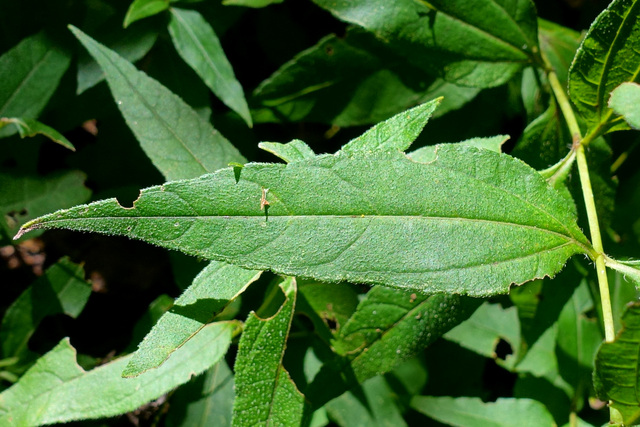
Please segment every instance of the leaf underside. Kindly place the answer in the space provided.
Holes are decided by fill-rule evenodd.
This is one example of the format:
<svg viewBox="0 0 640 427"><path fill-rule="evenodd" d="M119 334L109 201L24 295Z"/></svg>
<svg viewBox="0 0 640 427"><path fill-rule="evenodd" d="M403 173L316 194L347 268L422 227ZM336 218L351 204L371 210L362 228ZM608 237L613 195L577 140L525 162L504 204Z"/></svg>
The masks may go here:
<svg viewBox="0 0 640 427"><path fill-rule="evenodd" d="M60 228L123 235L204 258L220 260L244 267L335 282L346 281L384 285L427 292L452 292L479 296L507 292L511 284L555 274L573 254L590 252L589 243L576 224L575 214L566 205L566 199L550 187L538 173L519 160L487 150L442 144L431 163L417 163L399 152L326 155L287 164L246 164L237 180L231 167L196 179L173 182L144 190L132 209L122 208L114 198L50 214L26 224L20 233L37 228ZM265 189L268 204L262 204Z"/></svg>

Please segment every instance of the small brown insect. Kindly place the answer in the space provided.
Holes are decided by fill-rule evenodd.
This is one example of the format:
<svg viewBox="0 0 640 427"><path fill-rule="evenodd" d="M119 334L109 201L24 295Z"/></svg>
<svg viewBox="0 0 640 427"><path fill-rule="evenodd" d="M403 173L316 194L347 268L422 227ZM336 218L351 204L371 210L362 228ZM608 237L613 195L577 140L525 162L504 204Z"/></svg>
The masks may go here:
<svg viewBox="0 0 640 427"><path fill-rule="evenodd" d="M268 201L266 200L266 196L269 190L269 189L262 188L262 192L260 202L260 209L263 210L266 208L264 207L270 205Z"/></svg>

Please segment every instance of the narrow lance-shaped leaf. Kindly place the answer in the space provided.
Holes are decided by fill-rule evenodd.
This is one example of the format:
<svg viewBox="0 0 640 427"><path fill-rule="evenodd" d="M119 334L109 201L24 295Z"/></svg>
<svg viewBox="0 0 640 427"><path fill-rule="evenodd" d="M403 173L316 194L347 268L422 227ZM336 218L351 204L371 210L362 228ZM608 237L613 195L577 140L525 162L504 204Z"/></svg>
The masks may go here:
<svg viewBox="0 0 640 427"><path fill-rule="evenodd" d="M234 403L233 426L244 426L297 425L301 424L304 397L299 391L282 365L282 361L295 307L297 289L295 278L286 278L280 286L285 295L285 301L273 318L261 319L252 312L247 320L240 340L237 359L235 365L236 399Z"/></svg>
<svg viewBox="0 0 640 427"><path fill-rule="evenodd" d="M252 120L242 87L236 79L232 68L213 29L205 20L199 12L172 8L169 29L174 45L181 56L201 78L205 83L226 105L239 114L248 125L252 127Z"/></svg>
<svg viewBox="0 0 640 427"><path fill-rule="evenodd" d="M29 230L39 228L62 228L124 235L201 257L220 260L244 267L315 278L326 281L347 281L378 284L427 292L451 292L474 295L486 295L507 292L511 284L555 274L574 253L591 253L590 244L577 226L575 214L562 195L548 185L538 173L517 159L490 151L455 145L440 145L437 150L435 159L428 163L412 161L400 152L347 155L326 155L287 164L246 164L237 180L231 167L193 180L177 181L144 190L132 209L122 208L114 198L51 214L25 224L17 237Z"/></svg>
<svg viewBox="0 0 640 427"><path fill-rule="evenodd" d="M226 166L231 162L243 163L244 159L237 149L181 99L159 83L134 67L132 64L74 27L70 27L72 31L104 70L107 81L118 106L131 129L147 155L162 174L169 180L190 178L214 171Z"/></svg>
<svg viewBox="0 0 640 427"><path fill-rule="evenodd" d="M36 119L56 89L60 80L70 64L71 55L49 39L45 33L41 32L24 40L0 57L0 117L15 117ZM12 134L16 131L10 127L0 131L0 137Z"/></svg>
<svg viewBox="0 0 640 427"><path fill-rule="evenodd" d="M612 407L619 411L623 418L625 425L636 425L640 419L640 304L636 302L628 307L622 319L623 329L618 334L614 342L603 343L598 352L595 360L594 387L600 400L611 401Z"/></svg>
<svg viewBox="0 0 640 427"><path fill-rule="evenodd" d="M123 373L123 377L132 377L159 366L167 360L172 354L200 331L250 284L259 277L260 271L247 270L234 266L215 261L210 264L195 278L193 283L175 302L172 308L162 316L142 342L127 365Z"/></svg>
<svg viewBox="0 0 640 427"><path fill-rule="evenodd" d="M446 80L460 84L479 87L492 87L504 83L525 66L533 62L538 51L536 14L534 4L529 0L509 0L505 1L487 0L441 0L421 1L405 0L395 1L392 5L380 4L375 13L371 13L371 3L366 0L313 0L320 6L328 10L342 20L361 26L385 40L389 40L396 45L396 52L404 56L416 65L426 70L444 74Z"/></svg>
<svg viewBox="0 0 640 427"><path fill-rule="evenodd" d="M611 109L607 108L608 95L619 85L625 82L638 81L640 73L640 0L615 0L594 21L577 52L569 72L569 90L571 99L586 121L589 131L607 130L608 131L628 129L628 125L624 121L615 118Z"/></svg>
<svg viewBox="0 0 640 427"><path fill-rule="evenodd" d="M41 425L114 416L131 411L161 396L177 386L186 382L195 374L199 374L213 365L223 357L227 350L234 332L238 326L236 322L219 322L207 326L191 340L178 350L170 360L158 369L138 378L124 379L120 375L131 356L121 358L86 372L76 362L75 350L66 338L45 355L14 385L0 394L0 425L7 426Z"/></svg>
<svg viewBox="0 0 640 427"><path fill-rule="evenodd" d="M134 22L138 20L152 16L168 9L170 0L134 0L127 11L123 25L125 29Z"/></svg>
<svg viewBox="0 0 640 427"><path fill-rule="evenodd" d="M416 410L434 419L454 426L469 427L556 427L553 418L543 404L537 401L529 399L500 398L493 402L484 402L479 398L471 398L463 397L459 398L443 397L417 396L411 400L411 406Z"/></svg>
<svg viewBox="0 0 640 427"><path fill-rule="evenodd" d="M75 152L75 148L67 138L54 129L35 120L31 119L12 118L0 117L0 129L9 124L14 124L18 131L21 138L33 137L39 134L44 136L57 143Z"/></svg>

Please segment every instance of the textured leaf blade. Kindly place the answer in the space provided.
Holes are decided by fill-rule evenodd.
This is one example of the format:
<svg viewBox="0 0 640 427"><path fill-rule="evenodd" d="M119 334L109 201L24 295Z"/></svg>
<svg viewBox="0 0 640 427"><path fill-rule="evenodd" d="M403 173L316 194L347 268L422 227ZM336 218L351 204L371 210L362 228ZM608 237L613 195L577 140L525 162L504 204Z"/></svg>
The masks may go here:
<svg viewBox="0 0 640 427"><path fill-rule="evenodd" d="M229 168L195 179L174 182L144 190L133 208L125 209L111 199L48 215L25 225L18 236L34 228L62 228L124 235L201 257L220 260L244 267L330 281L344 281L378 284L427 292L451 292L474 295L484 295L507 292L511 284L557 273L569 257L577 253L591 253L590 245L576 224L575 214L562 195L548 185L536 171L513 157L471 147L444 145L438 147L436 159L429 163L418 163L397 152L353 156L327 155L288 164L246 164L237 182L233 169ZM262 210L266 188L267 210Z"/></svg>
<svg viewBox="0 0 640 427"><path fill-rule="evenodd" d="M375 287L367 293L366 297L359 305L355 313L341 330L338 339L332 344L351 360L351 366L355 375L359 382L390 371L403 361L415 356L444 333L468 317L479 305L480 301L453 295L438 294L429 296L380 287Z"/></svg>
<svg viewBox="0 0 640 427"><path fill-rule="evenodd" d="M409 148L412 142L419 136L427 122L442 100L441 97L398 114L383 122L376 125L360 136L354 139L342 147L341 151L349 155L352 155L359 152L384 151L404 151Z"/></svg>
<svg viewBox="0 0 640 427"><path fill-rule="evenodd" d="M569 72L569 91L572 100L585 120L589 131L605 130L610 131L628 129L628 125L623 121L614 119L612 112L607 106L609 95L617 86L625 82L638 81L640 73L640 2L635 0L614 0L605 11L600 14L592 24L575 57Z"/></svg>
<svg viewBox="0 0 640 427"><path fill-rule="evenodd" d="M71 55L49 39L45 33L39 33L26 39L0 57L0 117L18 117L32 119L36 119L53 94L70 63ZM0 131L0 137L12 134L16 130L9 128Z"/></svg>
<svg viewBox="0 0 640 427"><path fill-rule="evenodd" d="M108 49L74 27L70 27L72 31L103 69L115 100L125 119L147 155L158 169L168 180L190 178L225 167L231 162L243 163L244 159L235 147L178 97L156 81L137 69L114 52Z"/></svg>
<svg viewBox="0 0 640 427"><path fill-rule="evenodd" d="M297 291L295 278L287 278L280 286L285 295L285 301L276 314L269 319L261 319L252 312L247 320L241 337L235 366L236 378L236 398L233 411L233 426L300 425L304 399L282 365L282 361L294 311Z"/></svg>
<svg viewBox="0 0 640 427"><path fill-rule="evenodd" d="M58 313L63 313L75 318L80 314L91 293L91 285L84 280L84 270L82 266L71 262L67 258L63 258L45 271L43 276L39 277L32 285L21 294L7 310L2 319L2 323L0 327L0 337L3 358L15 356L27 350L27 343L39 324L46 316Z"/></svg>
<svg viewBox="0 0 640 427"><path fill-rule="evenodd" d="M259 148L271 153L288 163L301 160L310 159L316 156L313 151L307 144L300 140L294 140L285 144L269 142L262 142L258 144Z"/></svg>
<svg viewBox="0 0 640 427"><path fill-rule="evenodd" d="M172 308L160 318L153 328L140 344L138 350L134 354L122 374L125 377L133 377L141 374L150 369L156 368L166 361L175 351L191 339L244 290L251 283L259 278L260 272L253 270L246 270L235 266L213 261L195 278L193 283L175 302Z"/></svg>
<svg viewBox="0 0 640 427"><path fill-rule="evenodd" d="M497 401L485 403L478 398L462 398L415 396L411 402L411 407L437 420L451 425L463 427L541 427L545 426L552 427L556 425L548 410L539 402L529 399L498 398Z"/></svg>
<svg viewBox="0 0 640 427"><path fill-rule="evenodd" d="M635 425L640 419L640 350L640 304L636 302L628 306L627 310L622 319L623 329L618 334L614 342L602 344L595 358L594 386L599 398L606 401L612 400L612 406L620 412L624 418L625 425Z"/></svg>
<svg viewBox="0 0 640 427"><path fill-rule="evenodd" d="M176 8L172 8L169 29L174 45L181 56L201 78L205 83L226 105L239 114L248 125L252 127L252 120L242 87L235 77L232 67L225 54L218 38L213 29L198 12Z"/></svg>
<svg viewBox="0 0 640 427"><path fill-rule="evenodd" d="M372 14L371 3L365 0L352 1L314 0L318 5L328 10L340 19L363 27L385 40L392 40L396 45L396 50L416 65L429 71L441 72L448 81L470 86L491 87L504 83L525 66L533 61L534 51L538 48L536 14L534 4L528 0L497 1L493 0L456 1L444 0L417 2L410 0L395 1L392 7L378 7Z"/></svg>
<svg viewBox="0 0 640 427"><path fill-rule="evenodd" d="M75 152L75 148L70 141L57 131L56 130L33 119L9 118L2 117L0 120L0 129L7 124L14 124L22 138L33 137L39 134L44 136L57 143Z"/></svg>
<svg viewBox="0 0 640 427"><path fill-rule="evenodd" d="M0 394L0 424L8 426L39 425L113 416L130 411L164 394L210 367L223 357L227 350L237 324L233 322L219 322L207 326L191 340L178 350L170 360L158 369L138 378L124 379L120 375L130 356L121 358L86 372L76 362L75 350L66 339L45 355L13 386Z"/></svg>

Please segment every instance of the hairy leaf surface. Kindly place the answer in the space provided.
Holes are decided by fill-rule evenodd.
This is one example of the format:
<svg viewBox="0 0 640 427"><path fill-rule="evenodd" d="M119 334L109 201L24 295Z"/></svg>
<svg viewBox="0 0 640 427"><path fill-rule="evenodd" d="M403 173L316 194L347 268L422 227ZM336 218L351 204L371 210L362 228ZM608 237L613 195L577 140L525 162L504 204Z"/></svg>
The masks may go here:
<svg viewBox="0 0 640 427"><path fill-rule="evenodd" d="M613 109L615 113L622 115L631 128L636 129L640 129L640 84L627 82L616 88L611 94L608 105Z"/></svg>
<svg viewBox="0 0 640 427"><path fill-rule="evenodd" d="M237 180L231 167L193 180L179 181L145 189L133 208L122 208L114 198L52 214L26 224L19 235L34 228L62 228L124 235L201 257L220 260L245 267L325 280L372 283L427 292L453 292L474 295L484 295L507 292L510 285L557 273L572 254L590 252L590 245L576 224L575 215L562 195L550 187L538 173L520 161L506 155L465 146L439 145L435 159L429 163L414 162L399 152L346 155L325 155L288 164L246 164Z"/></svg>
<svg viewBox="0 0 640 427"><path fill-rule="evenodd" d="M640 0L614 0L607 9L600 14L592 24L575 57L569 72L569 91L572 100L586 121L589 132L604 128L608 131L628 129L628 125L623 121L614 117L611 109L607 108L610 93L619 85L626 82L639 80L640 68Z"/></svg>
<svg viewBox="0 0 640 427"><path fill-rule="evenodd" d="M363 27L384 40L390 40L396 44L395 50L423 69L440 73L449 81L474 87L492 87L504 83L525 66L532 62L538 48L536 14L534 4L529 0L475 0L471 1L455 0L418 1L402 0L389 3L377 0L375 8L368 0L314 0L318 5L328 10L340 19Z"/></svg>
<svg viewBox="0 0 640 427"><path fill-rule="evenodd" d="M55 348L45 355L13 386L0 394L0 425L8 426L40 425L113 416L131 411L148 402L159 397L179 385L188 381L194 374L198 374L209 368L224 356L231 341L232 335L237 326L237 322L219 322L207 326L191 340L178 350L170 360L158 369L134 379L121 378L121 373L131 356L118 359L86 372L77 364L75 350L65 338Z"/></svg>
<svg viewBox="0 0 640 427"><path fill-rule="evenodd" d="M301 424L304 397L299 391L282 365L282 360L294 312L297 290L295 278L287 278L280 286L285 295L285 302L273 317L266 319L262 319L252 312L247 320L241 337L235 366L236 398L234 405L233 426L245 426L296 425Z"/></svg>
<svg viewBox="0 0 640 427"><path fill-rule="evenodd" d="M78 29L71 27L72 31L103 69L115 100L127 123L147 155L158 169L168 180L190 178L225 167L231 162L244 162L244 158L233 145L177 96L159 83L136 68L117 54L89 37Z"/></svg>

